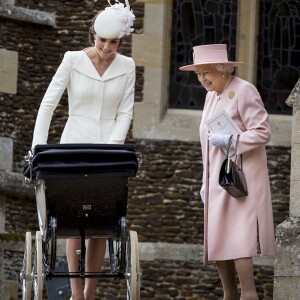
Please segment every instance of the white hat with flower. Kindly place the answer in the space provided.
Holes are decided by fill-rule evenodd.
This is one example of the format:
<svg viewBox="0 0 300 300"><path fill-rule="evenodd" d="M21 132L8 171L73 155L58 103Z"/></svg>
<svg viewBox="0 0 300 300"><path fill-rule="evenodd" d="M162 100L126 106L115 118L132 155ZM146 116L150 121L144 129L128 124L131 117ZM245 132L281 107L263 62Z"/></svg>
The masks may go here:
<svg viewBox="0 0 300 300"><path fill-rule="evenodd" d="M110 39L117 38L121 38L124 36L129 36L134 29L132 28L134 20L135 20L135 16L131 10L130 11L130 6L128 0L125 0L125 5L117 0L114 1L117 2L113 5L111 5L110 0L108 0L109 6L104 9L96 18L94 25L94 29L97 35L102 38Z"/></svg>

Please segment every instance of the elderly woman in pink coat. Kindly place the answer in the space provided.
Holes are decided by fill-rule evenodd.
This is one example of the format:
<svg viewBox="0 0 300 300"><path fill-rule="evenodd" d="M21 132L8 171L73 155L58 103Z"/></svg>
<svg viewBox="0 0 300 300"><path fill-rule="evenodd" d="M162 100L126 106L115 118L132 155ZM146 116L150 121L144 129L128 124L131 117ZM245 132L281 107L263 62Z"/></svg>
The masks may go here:
<svg viewBox="0 0 300 300"><path fill-rule="evenodd" d="M262 255L274 255L275 243L271 196L267 166L267 160L265 146L270 139L271 134L268 116L258 91L252 84L233 75L234 67L238 66L240 62L229 61L225 44L213 44L194 47L194 64L181 67L181 71L195 71L199 81L207 91L200 128L200 139L202 148L203 166L203 183L200 194L204 204L205 217L204 242L204 263L216 262L224 292L224 299L254 299L258 299L254 281L252 257L257 255L259 250ZM236 150L238 155L242 154L244 171L248 188L248 196L234 198L219 185L219 174L222 163L226 157L223 149L227 146L230 135L212 133L207 125L207 121L222 111L226 112L241 131L238 145ZM242 294L240 298L235 277L237 271ZM232 145L236 145L237 134L233 134Z"/></svg>
<svg viewBox="0 0 300 300"><path fill-rule="evenodd" d="M117 51L124 35L130 35L135 17L130 8L128 0L125 0L126 4L118 3L109 6L102 11L93 19L90 31L90 40L93 46L79 51L70 51L66 53L45 94L39 110L34 131L32 146L47 143L49 128L53 113L63 93L67 89L68 93L69 115L59 143L82 143L123 144L129 129L133 114L135 75L135 64L132 58L121 55ZM86 272L100 272L103 263L106 247L106 240L98 238L90 238L87 243L86 262ZM79 278L71 278L72 300L93 300L98 278L86 278L83 286L83 280ZM81 242L79 238L72 238L67 240L66 253L70 272L78 272L79 260L76 250L81 249Z"/></svg>

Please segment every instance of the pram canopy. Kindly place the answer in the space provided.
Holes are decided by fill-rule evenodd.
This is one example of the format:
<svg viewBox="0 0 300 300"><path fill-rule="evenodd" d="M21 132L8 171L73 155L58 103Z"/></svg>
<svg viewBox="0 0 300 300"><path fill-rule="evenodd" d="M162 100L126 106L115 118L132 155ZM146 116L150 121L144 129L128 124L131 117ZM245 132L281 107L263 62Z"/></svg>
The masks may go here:
<svg viewBox="0 0 300 300"><path fill-rule="evenodd" d="M135 177L138 169L138 159L136 154L132 145L110 144L46 144L35 146L32 158L28 161L24 167L23 173L25 177L34 180L49 178L62 178L71 177L75 178L87 176L129 177Z"/></svg>

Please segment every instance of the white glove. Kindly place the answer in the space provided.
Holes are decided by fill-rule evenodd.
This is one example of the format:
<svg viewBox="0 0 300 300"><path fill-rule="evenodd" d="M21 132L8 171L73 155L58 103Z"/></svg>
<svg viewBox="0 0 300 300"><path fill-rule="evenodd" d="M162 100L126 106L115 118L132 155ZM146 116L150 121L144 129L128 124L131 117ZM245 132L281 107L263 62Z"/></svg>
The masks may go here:
<svg viewBox="0 0 300 300"><path fill-rule="evenodd" d="M230 136L231 135L225 135L210 133L208 136L209 141L215 146L215 147L220 148L224 146L226 147L228 143Z"/></svg>
<svg viewBox="0 0 300 300"><path fill-rule="evenodd" d="M200 191L200 195L203 203L205 203L205 183L203 183Z"/></svg>

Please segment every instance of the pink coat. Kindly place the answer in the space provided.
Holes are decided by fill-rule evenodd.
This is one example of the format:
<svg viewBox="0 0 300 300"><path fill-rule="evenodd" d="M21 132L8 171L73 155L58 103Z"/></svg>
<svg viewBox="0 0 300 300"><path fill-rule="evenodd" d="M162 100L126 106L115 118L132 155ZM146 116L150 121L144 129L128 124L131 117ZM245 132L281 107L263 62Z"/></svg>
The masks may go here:
<svg viewBox="0 0 300 300"><path fill-rule="evenodd" d="M252 257L257 255L257 241L259 236L259 247L262 255L274 255L275 249L275 242L271 196L265 147L271 136L268 116L258 91L252 84L235 76L227 89L218 97L215 92L207 92L200 128L200 136L205 173L204 178L206 186L204 217L204 260L205 264L212 261L235 259L245 257ZM243 132L240 137L237 153L243 155L243 165L248 187L248 197L234 198L219 186L218 181L220 167L225 158L225 154L222 150L215 147L208 141L208 129L204 122L222 110L225 110ZM233 139L234 146L236 141L236 135Z"/></svg>

